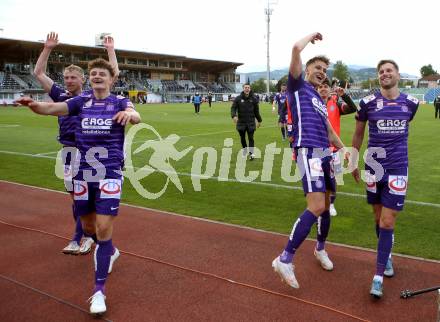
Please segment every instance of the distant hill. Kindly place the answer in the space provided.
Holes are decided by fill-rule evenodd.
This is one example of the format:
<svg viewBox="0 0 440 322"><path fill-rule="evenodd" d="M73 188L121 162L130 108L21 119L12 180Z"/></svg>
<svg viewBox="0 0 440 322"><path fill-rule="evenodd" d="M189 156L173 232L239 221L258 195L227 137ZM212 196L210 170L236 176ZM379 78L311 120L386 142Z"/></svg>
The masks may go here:
<svg viewBox="0 0 440 322"><path fill-rule="evenodd" d="M361 82L368 79L374 79L377 77L376 68L356 65L348 65L350 75L355 82ZM288 73L288 67L285 68L271 71L270 78L272 79L279 80ZM261 72L256 72L246 73L246 80L248 77L251 83L261 78L266 78L266 70ZM408 78L417 78L417 76L409 75L411 74L401 73L401 77ZM332 73L333 75L333 70L332 65L328 71L331 78Z"/></svg>

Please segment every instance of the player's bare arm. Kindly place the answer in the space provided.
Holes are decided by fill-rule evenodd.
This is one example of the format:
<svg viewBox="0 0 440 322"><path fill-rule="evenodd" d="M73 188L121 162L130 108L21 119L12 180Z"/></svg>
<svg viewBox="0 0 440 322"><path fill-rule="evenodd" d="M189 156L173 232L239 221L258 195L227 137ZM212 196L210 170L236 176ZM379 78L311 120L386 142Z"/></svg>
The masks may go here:
<svg viewBox="0 0 440 322"><path fill-rule="evenodd" d="M48 59L52 51L58 44L58 34L54 32L50 32L47 36L44 46L43 50L40 55L35 66L34 70L34 74L38 81L42 85L45 92L49 93L54 83L52 79L46 75L46 71Z"/></svg>
<svg viewBox="0 0 440 322"><path fill-rule="evenodd" d="M131 108L128 108L123 111L118 112L117 114L113 116L113 120L116 122L122 124L120 125L125 125L129 123L133 124L137 124L140 123L141 119L140 114L135 110Z"/></svg>
<svg viewBox="0 0 440 322"><path fill-rule="evenodd" d="M120 72L118 66L118 64L114 46L114 41L113 37L107 35L104 39L104 47L106 48L108 55L109 59L109 63L111 64L113 68L115 73L114 80L116 80Z"/></svg>
<svg viewBox="0 0 440 322"><path fill-rule="evenodd" d="M327 131L329 140L332 145L339 149L341 149L345 147L343 143L339 137L334 130L330 122L327 119Z"/></svg>
<svg viewBox="0 0 440 322"><path fill-rule="evenodd" d="M317 40L322 40L323 38L320 32L315 32L303 38L295 43L293 47L292 52L291 61L289 71L291 75L294 79L296 79L301 76L302 70L302 64L301 55L300 55L302 51L307 45L310 41L313 45Z"/></svg>
<svg viewBox="0 0 440 322"><path fill-rule="evenodd" d="M35 102L32 98L28 97L22 97L15 101L17 103L21 105L28 106L34 113L42 115L65 116L69 114L67 103L63 102L54 103L48 102Z"/></svg>
<svg viewBox="0 0 440 322"><path fill-rule="evenodd" d="M363 142L366 125L366 122L358 121L357 119L355 129L352 140L352 148L355 149L359 153L361 147ZM360 175L359 170L357 164L355 166L354 161L355 153L352 154L352 159L350 160L350 164L352 164L354 170L353 170L352 174L356 182L359 183L360 179Z"/></svg>

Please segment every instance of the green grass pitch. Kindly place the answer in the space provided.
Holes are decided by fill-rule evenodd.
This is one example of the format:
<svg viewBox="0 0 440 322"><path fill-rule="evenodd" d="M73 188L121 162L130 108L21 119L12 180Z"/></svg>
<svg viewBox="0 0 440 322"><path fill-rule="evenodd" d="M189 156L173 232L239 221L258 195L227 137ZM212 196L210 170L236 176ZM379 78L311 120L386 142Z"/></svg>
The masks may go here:
<svg viewBox="0 0 440 322"><path fill-rule="evenodd" d="M299 182L287 183L281 178L280 171L283 154L274 156L273 169L270 181L261 181L262 158L246 164L246 173L257 170L260 174L253 183L236 182L235 177L235 166L240 147L239 138L230 117L230 103L214 103L212 108L202 103L200 116L194 115L192 104L137 105L143 121L156 129L164 139L173 132L181 137L175 147L180 151L192 145L192 150L179 161L170 160L171 164L178 173L183 189L183 194L170 182L166 191L160 198L154 200L142 198L127 179L124 184L123 202L236 224L289 234L293 222L304 209L306 204ZM410 158L409 185L405 210L398 215L393 252L440 260L440 230L440 168L438 146L439 120L434 119L433 106L421 105L417 114L410 126L409 149ZM54 170L56 152L60 147L56 140L57 124L56 118L36 115L25 108L0 107L0 179L64 191L62 180L55 177ZM347 194L339 194L335 203L339 214L332 219L329 241L375 249L377 242L371 208L364 198L364 184L355 184L350 174L345 174L343 186L338 186L339 191ZM212 179L201 179L201 191L195 191L190 177L194 151L202 147L213 147L217 152L216 169ZM277 124L277 116L271 112L271 105L262 103L260 107L263 119L262 127L255 133L256 146L263 151L266 145L273 142L280 148L287 148L287 142L283 142ZM219 164L225 138L233 138L233 151L229 171L229 181L219 181ZM167 176L162 173L154 173L140 181L151 192L159 191L164 186ZM349 147L354 126L354 117L350 115L342 118L342 140ZM133 156L135 167L145 166L150 156L147 150ZM152 132L141 131L134 141L133 150L141 145L144 140L155 138ZM65 209L66 215L70 221L69 209ZM315 238L316 234L313 230L309 237Z"/></svg>

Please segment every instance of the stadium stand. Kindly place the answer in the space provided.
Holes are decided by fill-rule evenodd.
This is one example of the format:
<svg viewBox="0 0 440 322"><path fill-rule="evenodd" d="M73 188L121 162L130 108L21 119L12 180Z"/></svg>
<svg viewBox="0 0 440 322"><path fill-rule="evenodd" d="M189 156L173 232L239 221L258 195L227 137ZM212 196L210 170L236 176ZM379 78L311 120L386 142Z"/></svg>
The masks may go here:
<svg viewBox="0 0 440 322"><path fill-rule="evenodd" d="M156 102L158 97L168 101L177 101L186 102L188 96L197 91L204 96L210 91L220 99L225 94L235 94L236 82L236 69L241 63L190 58L182 56L116 49L119 67L121 73L114 86L114 91L128 95L136 101L139 94L145 96L151 93L154 97L149 101ZM4 38L0 38L0 92L6 96L18 96L22 94L29 94L38 95L44 92L32 73L34 66L43 47L42 42L36 42ZM99 57L107 59L106 50L101 46L82 46L66 44L59 44L51 54L48 60L47 72L57 85L63 86L63 69L70 64L77 64L86 70L88 61ZM90 88L87 79L84 90Z"/></svg>

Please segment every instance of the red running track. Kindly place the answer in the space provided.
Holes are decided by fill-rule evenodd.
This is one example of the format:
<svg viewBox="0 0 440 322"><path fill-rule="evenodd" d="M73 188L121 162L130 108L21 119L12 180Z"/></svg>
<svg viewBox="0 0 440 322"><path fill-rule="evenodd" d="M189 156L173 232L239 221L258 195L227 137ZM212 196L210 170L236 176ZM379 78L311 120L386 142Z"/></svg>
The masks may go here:
<svg viewBox="0 0 440 322"><path fill-rule="evenodd" d="M286 236L130 206L123 205L115 225L113 242L122 252L107 283L107 312L103 319L109 321L368 321L435 321L437 316L436 293L428 293L406 300L399 299L400 291L407 288L416 289L437 285L440 280L440 265L436 262L419 260L398 256L394 257L396 277L385 280L385 294L383 300L375 301L368 294L375 263L375 253L368 251L328 244L327 249L335 265L334 272L323 271L313 256L314 241L306 241L296 256L296 274L302 288L294 290L281 283L271 267L271 261L284 247ZM60 253L73 229L69 197L62 193L0 181L0 321L87 321L94 320L88 313L88 299L93 288L93 256L68 256Z"/></svg>

